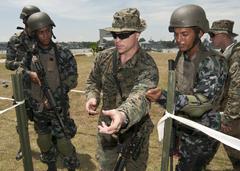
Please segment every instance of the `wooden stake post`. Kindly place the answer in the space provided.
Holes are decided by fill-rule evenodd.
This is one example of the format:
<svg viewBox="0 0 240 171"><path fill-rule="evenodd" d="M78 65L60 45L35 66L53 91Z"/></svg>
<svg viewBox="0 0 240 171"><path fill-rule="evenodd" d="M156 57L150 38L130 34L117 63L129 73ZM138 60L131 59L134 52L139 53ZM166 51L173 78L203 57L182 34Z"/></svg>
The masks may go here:
<svg viewBox="0 0 240 171"><path fill-rule="evenodd" d="M31 150L29 138L28 129L28 121L26 113L25 104L25 103L22 104L16 107L17 127L18 125L19 136L21 147L22 152L23 154L23 158L24 170L27 171L33 171L33 167ZM24 100L23 88L22 75L22 74L17 73L11 75L13 90L14 97L16 101L16 102L20 102Z"/></svg>
<svg viewBox="0 0 240 171"><path fill-rule="evenodd" d="M161 167L161 171L168 171L169 161L171 142L173 140L171 140L173 136L172 135L172 120L173 119L169 118L165 120L164 132L163 145L162 154ZM166 109L168 113L174 113L174 109L175 103L174 105L175 99L175 67L174 60L169 60L168 62L169 66L168 76L168 80L167 99L167 104ZM173 170L173 163L172 165L173 160L171 156L171 166L170 170Z"/></svg>

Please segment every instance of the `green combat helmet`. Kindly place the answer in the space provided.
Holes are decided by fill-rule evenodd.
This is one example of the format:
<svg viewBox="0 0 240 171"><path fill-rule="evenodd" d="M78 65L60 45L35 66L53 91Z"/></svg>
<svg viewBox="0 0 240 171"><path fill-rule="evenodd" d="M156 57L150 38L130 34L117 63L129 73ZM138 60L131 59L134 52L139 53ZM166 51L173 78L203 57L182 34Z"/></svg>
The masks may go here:
<svg viewBox="0 0 240 171"><path fill-rule="evenodd" d="M209 23L206 17L205 10L204 12L203 8L197 5L189 4L191 5L185 5L178 8L173 12L170 21L169 32L174 32L174 28L179 28L194 27L198 27L204 32L208 32L209 28Z"/></svg>
<svg viewBox="0 0 240 171"><path fill-rule="evenodd" d="M47 26L53 26L51 27L55 26L54 22L51 19L45 12L38 12L33 14L28 18L27 22L29 30L29 33L32 34L33 34L33 32L37 31L37 30Z"/></svg>
<svg viewBox="0 0 240 171"><path fill-rule="evenodd" d="M105 28L104 30L111 32L118 32L133 31L140 32L144 31L146 27L146 23L145 20L141 19L140 20L140 15L139 11L135 8L129 8L121 10L120 11L115 13L113 17L113 20L112 27Z"/></svg>
<svg viewBox="0 0 240 171"><path fill-rule="evenodd" d="M24 6L24 9L23 7L22 11L20 15L20 19L23 19L28 17L33 14L37 12L40 12L40 9L38 7L31 5L26 5L28 6Z"/></svg>
<svg viewBox="0 0 240 171"><path fill-rule="evenodd" d="M235 33L233 33L233 31L234 21L228 20L218 20L213 22L211 27L208 33L211 34L216 34L223 33L231 35L229 36L235 37L239 35Z"/></svg>

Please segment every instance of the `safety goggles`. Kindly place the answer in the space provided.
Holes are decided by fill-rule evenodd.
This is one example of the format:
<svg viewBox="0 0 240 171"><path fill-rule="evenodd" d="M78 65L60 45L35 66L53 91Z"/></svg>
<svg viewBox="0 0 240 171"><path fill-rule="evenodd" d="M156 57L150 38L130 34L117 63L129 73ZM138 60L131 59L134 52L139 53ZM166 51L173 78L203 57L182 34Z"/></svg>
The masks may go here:
<svg viewBox="0 0 240 171"><path fill-rule="evenodd" d="M116 39L117 37L122 40L127 38L136 32L134 31L130 32L121 32L119 33L115 32L111 32L113 38Z"/></svg>

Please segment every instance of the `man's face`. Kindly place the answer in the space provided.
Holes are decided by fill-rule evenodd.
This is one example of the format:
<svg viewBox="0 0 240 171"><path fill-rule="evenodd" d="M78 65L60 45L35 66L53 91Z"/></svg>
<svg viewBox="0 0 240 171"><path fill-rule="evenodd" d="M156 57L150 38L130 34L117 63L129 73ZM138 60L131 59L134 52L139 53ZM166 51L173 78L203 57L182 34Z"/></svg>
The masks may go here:
<svg viewBox="0 0 240 171"><path fill-rule="evenodd" d="M195 35L196 37L194 30L191 28L175 28L174 30L174 34L176 42L178 47L181 52L184 52L191 48L195 39Z"/></svg>
<svg viewBox="0 0 240 171"><path fill-rule="evenodd" d="M122 32L118 33L116 32L112 32L112 35L114 39L115 46L119 53L122 54L126 53L134 47L138 45L138 40L140 33L136 32Z"/></svg>
<svg viewBox="0 0 240 171"><path fill-rule="evenodd" d="M215 48L220 48L223 49L221 48L225 49L223 46L223 42L225 38L226 34L220 33L216 34L212 33L210 35L210 39L212 43Z"/></svg>
<svg viewBox="0 0 240 171"><path fill-rule="evenodd" d="M36 35L40 43L43 47L48 47L50 43L52 35L51 27L49 26L47 26L42 28L38 30L37 29Z"/></svg>

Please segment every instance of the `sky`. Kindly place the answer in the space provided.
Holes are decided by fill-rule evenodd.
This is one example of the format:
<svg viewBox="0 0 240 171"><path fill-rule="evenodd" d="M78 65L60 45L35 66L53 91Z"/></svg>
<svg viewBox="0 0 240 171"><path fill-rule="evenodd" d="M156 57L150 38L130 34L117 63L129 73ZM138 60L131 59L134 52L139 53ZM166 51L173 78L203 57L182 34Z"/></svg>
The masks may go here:
<svg viewBox="0 0 240 171"><path fill-rule="evenodd" d="M34 5L39 7L43 11L49 14L56 26L53 31L56 36L56 41L63 41L67 42L72 41L99 41L99 29L105 28L111 26L114 13L122 9L132 7L137 8L140 12L140 17L145 20L147 24L147 29L140 35L147 40L153 40L157 41L162 40L173 40L173 34L168 32L168 28L171 15L174 10L182 5L191 4L201 5L205 11L210 24L215 20L224 19L229 19L235 21L234 29L233 32L240 34L240 0L2 0L0 4L0 14L1 18L0 35L0 42L6 42L16 32L20 31L15 29L18 26L23 26L22 21L19 17L22 9L25 5ZM239 35L236 40L240 40Z"/></svg>

